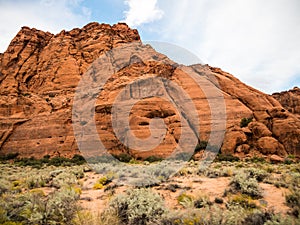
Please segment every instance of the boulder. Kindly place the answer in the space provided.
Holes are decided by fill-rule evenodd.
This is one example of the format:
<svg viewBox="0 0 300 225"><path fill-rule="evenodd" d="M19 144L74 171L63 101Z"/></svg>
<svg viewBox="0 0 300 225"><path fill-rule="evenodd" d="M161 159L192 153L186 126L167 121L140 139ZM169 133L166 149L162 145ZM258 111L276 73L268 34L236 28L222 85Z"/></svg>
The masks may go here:
<svg viewBox="0 0 300 225"><path fill-rule="evenodd" d="M237 146L241 145L247 141L247 137L244 132L240 129L235 129L228 131L225 135L225 136L221 151L222 151L223 154L234 154L237 147Z"/></svg>
<svg viewBox="0 0 300 225"><path fill-rule="evenodd" d="M266 154L264 155L275 154L281 156L286 156L287 154L285 150L283 145L276 140L275 138L271 137L263 137L259 139L257 143L258 149L259 149L261 153Z"/></svg>
<svg viewBox="0 0 300 225"><path fill-rule="evenodd" d="M270 161L274 163L283 163L284 162L284 158L281 157L277 155L271 155L270 157Z"/></svg>
<svg viewBox="0 0 300 225"><path fill-rule="evenodd" d="M260 137L264 137L268 136L270 137L272 136L272 132L269 130L265 124L258 122L252 122L248 124L248 127L251 131L255 139L259 139Z"/></svg>
<svg viewBox="0 0 300 225"><path fill-rule="evenodd" d="M247 154L249 153L251 147L247 144L241 144L243 145L239 145L236 149L237 154L238 153L242 153Z"/></svg>

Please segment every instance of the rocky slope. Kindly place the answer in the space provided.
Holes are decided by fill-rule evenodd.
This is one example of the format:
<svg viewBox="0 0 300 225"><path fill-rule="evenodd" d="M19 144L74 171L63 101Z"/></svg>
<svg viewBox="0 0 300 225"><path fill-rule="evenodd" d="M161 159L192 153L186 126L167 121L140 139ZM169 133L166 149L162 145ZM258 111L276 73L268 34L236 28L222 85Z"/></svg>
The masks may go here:
<svg viewBox="0 0 300 225"><path fill-rule="evenodd" d="M73 155L78 149L74 139L71 123L71 106L75 88L81 76L92 62L102 53L122 43L139 41L138 31L129 29L126 24L119 24L112 26L104 24L91 23L80 29L74 29L68 32L63 31L55 35L27 27L23 27L10 44L5 53L1 56L0 69L0 146L1 153L18 152L25 157L33 156L40 157L46 154L54 155L69 156Z"/></svg>
<svg viewBox="0 0 300 225"><path fill-rule="evenodd" d="M294 88L288 91L277 93L272 94L272 96L280 102L284 108L285 108L290 112L296 114L300 119L300 90L298 87L294 87Z"/></svg>
<svg viewBox="0 0 300 225"><path fill-rule="evenodd" d="M201 90L189 75L188 70L195 75L201 84L215 87L221 93L226 105L226 132L224 141L221 149L223 153L235 154L241 157L257 155L270 157L275 154L284 157L288 154L300 155L300 121L296 114L298 110L297 102L293 101L293 110L285 109L285 103L250 87L244 84L234 77L220 69L211 67L207 65L195 65L188 67L183 67L173 62L149 46L142 45L137 31L131 29L125 24L110 25L94 23L90 23L81 29L76 28L70 31L63 31L55 35L27 27L23 27L8 47L7 51L0 55L0 154L6 154L17 151L23 157L50 155L71 156L78 152L78 145L75 139L72 124L72 107L75 90L83 74L94 71L89 66L100 56L105 55L109 50L118 48L126 43L140 43L138 48L144 51L147 57L154 60L142 60L136 56L132 57L133 61L124 68L114 71L96 101L95 118L97 131L102 142L108 151L115 154L128 152L138 157L157 155L164 157L170 155L180 141L182 133L181 127L188 126L193 127L193 123L184 117L187 112L176 110L176 101L171 104L154 95L146 98L134 105L129 115L130 127L137 138L145 139L150 136L149 126L152 118L159 117L164 120L166 127L159 130L165 132L162 143L151 151L136 151L127 147L120 142L114 133L112 127L111 112L114 101L125 87L124 100L141 99L144 95L131 90L140 90L139 85L146 85L148 91L158 94L164 93L168 98L174 97L167 86L163 86L163 79L171 80L184 90L190 97L196 108L199 118L200 125L199 130L201 140L209 140L211 126L216 125L216 132L222 131L221 119L216 117L209 111L210 101L218 97L215 93L211 95ZM241 128L240 123L242 118L253 118L252 122ZM124 57L116 54L114 59ZM182 117L185 123L180 123ZM177 99L182 98L178 94ZM215 111L221 110L215 107Z"/></svg>

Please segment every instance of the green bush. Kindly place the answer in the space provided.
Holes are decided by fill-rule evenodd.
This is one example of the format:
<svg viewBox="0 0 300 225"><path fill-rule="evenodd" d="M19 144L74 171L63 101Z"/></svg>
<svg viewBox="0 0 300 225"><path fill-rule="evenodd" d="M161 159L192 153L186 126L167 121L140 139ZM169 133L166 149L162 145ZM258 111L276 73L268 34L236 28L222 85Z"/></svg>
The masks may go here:
<svg viewBox="0 0 300 225"><path fill-rule="evenodd" d="M158 162L163 160L163 158L156 156L151 156L147 157L144 161L148 161L149 163Z"/></svg>
<svg viewBox="0 0 300 225"><path fill-rule="evenodd" d="M36 159L33 157L29 157L31 158L24 158L16 159L15 162L17 165L22 166L30 166L36 168L41 168L43 164L41 160Z"/></svg>
<svg viewBox="0 0 300 225"><path fill-rule="evenodd" d="M205 150L208 144L208 142L206 141L202 141L198 142L198 143L195 148L195 151L194 152L196 153L202 150Z"/></svg>
<svg viewBox="0 0 300 225"><path fill-rule="evenodd" d="M43 165L52 166L50 165L58 167L59 166L64 166L81 165L85 163L87 163L86 162L83 156L75 154L72 159L57 156L52 158L51 159L49 155L45 155L42 159L37 159L33 157L29 158L22 158L16 159L13 161L17 164L15 165L24 166L30 166L36 168L41 168Z"/></svg>
<svg viewBox="0 0 300 225"><path fill-rule="evenodd" d="M241 128L246 127L247 127L250 122L252 122L253 118L242 118L240 122L240 126Z"/></svg>
<svg viewBox="0 0 300 225"><path fill-rule="evenodd" d="M48 165L59 166L61 166L69 163L70 161L71 163L71 160L66 158L56 156L56 157L51 158L48 163Z"/></svg>
<svg viewBox="0 0 300 225"><path fill-rule="evenodd" d="M132 225L144 225L152 223L157 225L157 222L162 216L166 211L164 206L163 201L159 195L155 193L148 189L133 189L135 190L130 190L124 195L119 195L112 199L110 203L110 208L116 211L116 213L123 224Z"/></svg>
<svg viewBox="0 0 300 225"><path fill-rule="evenodd" d="M218 154L215 160L216 161L226 161L233 162L241 160L237 157L230 154Z"/></svg>
<svg viewBox="0 0 300 225"><path fill-rule="evenodd" d="M86 163L86 162L85 158L81 155L77 154L75 154L71 160L72 163L76 165L81 165Z"/></svg>
<svg viewBox="0 0 300 225"><path fill-rule="evenodd" d="M0 156L0 161L14 160L15 159L18 157L19 153L8 153L8 154Z"/></svg>
<svg viewBox="0 0 300 225"><path fill-rule="evenodd" d="M259 157L253 156L255 157L252 157L248 159L246 159L247 162L260 163L265 163L266 162L265 158Z"/></svg>
<svg viewBox="0 0 300 225"><path fill-rule="evenodd" d="M129 163L131 161L132 157L132 156L126 153L121 153L123 154L115 155L113 156L120 161L125 163Z"/></svg>

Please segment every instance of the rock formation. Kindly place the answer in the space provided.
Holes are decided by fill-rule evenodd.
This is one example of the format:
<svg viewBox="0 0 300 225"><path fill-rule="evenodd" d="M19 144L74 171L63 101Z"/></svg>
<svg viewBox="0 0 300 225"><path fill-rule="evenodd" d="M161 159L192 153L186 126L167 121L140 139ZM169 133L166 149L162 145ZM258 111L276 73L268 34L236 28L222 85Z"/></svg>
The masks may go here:
<svg viewBox="0 0 300 225"><path fill-rule="evenodd" d="M51 155L72 156L77 150L71 123L71 108L74 91L81 76L95 59L104 52L123 43L135 41L139 41L138 31L129 29L126 24L119 24L112 26L105 24L91 23L80 29L74 29L68 32L62 31L55 35L27 27L23 27L10 44L5 53L1 55L0 70L0 148L2 154L17 152L23 157L41 157L47 154Z"/></svg>
<svg viewBox="0 0 300 225"><path fill-rule="evenodd" d="M288 110L290 112L296 114L300 119L300 90L298 87L294 87L294 88L288 91L286 91L278 93L274 93L272 96L280 102L284 108Z"/></svg>
<svg viewBox="0 0 300 225"><path fill-rule="evenodd" d="M72 107L75 90L82 76L96 59L110 51L126 43L141 42L137 31L131 29L125 24L120 23L112 26L104 24L91 23L80 29L76 28L70 31L63 31L56 35L50 33L24 27L11 42L8 48L0 57L0 154L5 154L17 152L23 157L41 157L45 155L70 157L75 154L79 153L72 126ZM173 81L186 91L194 103L200 119L199 131L201 140L208 140L210 133L212 116L209 110L209 103L206 95L188 75L184 69L150 47L142 45L149 56L158 60L154 62L135 59L130 65L117 71L111 76L98 97L95 107L95 118L97 131L101 140L108 151L113 154L130 153L137 157L144 158L153 155L164 157L170 155L180 140L181 134L180 112L171 104L155 96L143 99L132 108L129 118L131 128L136 137L146 139L151 133L149 129L152 118L159 117L165 121L165 136L161 145L150 151L136 151L125 146L117 138L112 128L111 114L112 106L117 96L126 87L129 91L125 97L129 99L136 95L142 96L142 93L131 93L130 90L136 90L135 85L140 85L144 82L148 82L148 89L152 88L158 93L169 93L166 87L156 91L157 80L150 78L155 77L165 78ZM289 154L300 155L300 120L298 114L300 110L299 95L294 94L297 90L287 94L285 100L276 94L272 97L246 85L230 74L223 71L221 69L199 64L187 68L199 76L200 82L208 82L216 87L223 95L226 105L226 129L225 138L221 149L223 153L234 154L240 157L244 157L256 155L270 157L276 155L284 158ZM243 118L252 118L252 122L241 128L240 123Z"/></svg>

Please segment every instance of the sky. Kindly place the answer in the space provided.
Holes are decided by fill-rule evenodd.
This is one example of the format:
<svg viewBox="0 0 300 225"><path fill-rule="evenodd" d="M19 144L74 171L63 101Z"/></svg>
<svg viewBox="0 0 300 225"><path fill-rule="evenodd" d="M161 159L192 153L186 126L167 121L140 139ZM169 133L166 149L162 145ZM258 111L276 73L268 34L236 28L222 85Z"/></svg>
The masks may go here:
<svg viewBox="0 0 300 225"><path fill-rule="evenodd" d="M212 66L219 67L235 76L244 82L266 93L271 93L286 90L300 85L300 0L183 0L177 1L171 0L30 0L0 0L0 52L4 52L13 38L23 25L58 34L61 30L70 30L76 27L82 27L88 23L94 21L112 24L119 22L126 22L130 27L138 29L143 42L151 41L164 42L177 45L179 48L186 49L202 63L206 63Z"/></svg>

